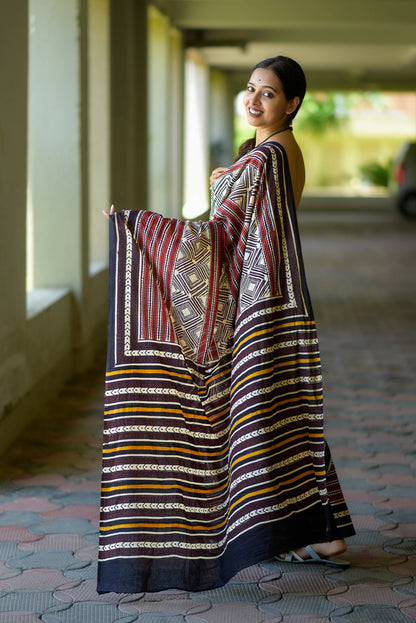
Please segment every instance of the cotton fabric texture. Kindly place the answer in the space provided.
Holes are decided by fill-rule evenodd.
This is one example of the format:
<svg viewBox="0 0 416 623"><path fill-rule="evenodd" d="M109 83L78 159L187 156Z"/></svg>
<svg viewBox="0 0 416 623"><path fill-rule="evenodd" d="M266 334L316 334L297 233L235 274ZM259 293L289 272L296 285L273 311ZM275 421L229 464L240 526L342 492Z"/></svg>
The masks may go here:
<svg viewBox="0 0 416 623"><path fill-rule="evenodd" d="M323 400L319 347L308 290L306 284L287 157L281 145L270 141L251 151L217 180L212 189L212 216L208 222L194 222L171 219L146 211L119 211L110 220L110 263L109 314L98 583L98 591L137 592L174 588L196 591L222 586L241 569L305 544L350 536L354 531L323 433Z"/></svg>

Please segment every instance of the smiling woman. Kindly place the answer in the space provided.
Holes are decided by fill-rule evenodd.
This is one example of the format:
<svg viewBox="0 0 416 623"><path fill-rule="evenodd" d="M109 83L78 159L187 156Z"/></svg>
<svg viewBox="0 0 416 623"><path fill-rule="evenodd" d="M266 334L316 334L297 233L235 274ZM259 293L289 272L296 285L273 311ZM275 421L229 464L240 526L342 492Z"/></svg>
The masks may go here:
<svg viewBox="0 0 416 623"><path fill-rule="evenodd" d="M244 142L240 147L237 158L241 157L256 146L275 139L284 147L289 160L289 164L296 207L299 205L305 181L305 173L302 153L292 133L292 123L303 101L306 90L306 78L300 65L292 59L284 56L277 56L260 62L254 68L248 82L243 98L243 104L246 114L248 123L256 129L255 137Z"/></svg>

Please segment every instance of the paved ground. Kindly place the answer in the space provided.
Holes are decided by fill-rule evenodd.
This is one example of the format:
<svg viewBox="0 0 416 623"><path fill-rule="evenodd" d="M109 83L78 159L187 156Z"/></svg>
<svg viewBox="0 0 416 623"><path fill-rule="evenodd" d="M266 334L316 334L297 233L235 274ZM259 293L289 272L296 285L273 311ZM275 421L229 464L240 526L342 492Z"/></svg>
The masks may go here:
<svg viewBox="0 0 416 623"><path fill-rule="evenodd" d="M191 594L175 591L153 594L99 596L95 591L97 528L98 521L103 361L99 361L90 375L70 383L41 423L32 426L0 465L0 623L111 623L327 623L411 623L416 617L416 222L406 222L392 212L304 213L301 218L306 266L320 333L326 383L327 434L358 533L350 542L346 556L352 564L346 572L315 564L299 565L268 561L239 573L225 588Z"/></svg>

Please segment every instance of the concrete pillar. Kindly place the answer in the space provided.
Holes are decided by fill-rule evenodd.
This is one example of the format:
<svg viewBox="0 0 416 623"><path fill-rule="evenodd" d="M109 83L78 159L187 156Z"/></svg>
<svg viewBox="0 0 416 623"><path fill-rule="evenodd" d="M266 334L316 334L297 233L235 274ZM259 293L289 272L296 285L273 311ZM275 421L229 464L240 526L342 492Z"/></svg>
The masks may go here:
<svg viewBox="0 0 416 623"><path fill-rule="evenodd" d="M208 192L209 188L209 128L208 124L209 114L209 101L208 97L209 79L208 68L196 50L187 50L185 74L185 194L184 217L193 218L205 213L209 208Z"/></svg>
<svg viewBox="0 0 416 623"><path fill-rule="evenodd" d="M88 101L88 160L89 184L88 203L89 225L88 229L89 237L89 270L91 275L95 274L106 265L108 254L108 222L103 218L102 210L109 209L110 203L110 16L109 12L110 4L109 0L88 0L88 22L87 26L88 38L86 54L88 65L87 71Z"/></svg>
<svg viewBox="0 0 416 623"><path fill-rule="evenodd" d="M166 191L171 185L170 152L170 99L168 91L168 86L170 79L170 30L169 19L154 7L149 6L149 30L148 47L149 51L148 66L147 96L148 100L148 135L149 209L167 216L171 213L170 200Z"/></svg>
<svg viewBox="0 0 416 623"><path fill-rule="evenodd" d="M16 399L26 391L27 375L25 358L23 350L26 313L25 273L26 269L26 196L27 174L27 94L28 72L28 0L0 0L0 188L0 213L1 217L0 236L1 261L0 268L0 420L8 413Z"/></svg>
<svg viewBox="0 0 416 623"><path fill-rule="evenodd" d="M111 0L110 13L111 37L111 191L111 201L120 209L146 209L148 204L147 191L148 158L147 153L147 0Z"/></svg>
<svg viewBox="0 0 416 623"><path fill-rule="evenodd" d="M184 86L184 65L183 40L181 32L174 28L170 28L170 87L166 97L170 99L170 120L169 124L170 144L170 149L169 160L171 184L168 193L171 211L169 216L178 217L182 216L183 201L184 139L183 135L184 117L184 100L183 96Z"/></svg>
<svg viewBox="0 0 416 623"><path fill-rule="evenodd" d="M167 216L180 216L182 208L182 125L183 109L182 105L183 71L182 37L180 32L171 26L168 17L164 15L153 6L149 6L149 24L148 47L149 51L148 66L148 143L149 165L149 209Z"/></svg>
<svg viewBox="0 0 416 623"><path fill-rule="evenodd" d="M234 99L227 75L224 71L212 70L210 74L209 103L209 126L210 148L210 169L222 166L229 166L234 159L233 148Z"/></svg>

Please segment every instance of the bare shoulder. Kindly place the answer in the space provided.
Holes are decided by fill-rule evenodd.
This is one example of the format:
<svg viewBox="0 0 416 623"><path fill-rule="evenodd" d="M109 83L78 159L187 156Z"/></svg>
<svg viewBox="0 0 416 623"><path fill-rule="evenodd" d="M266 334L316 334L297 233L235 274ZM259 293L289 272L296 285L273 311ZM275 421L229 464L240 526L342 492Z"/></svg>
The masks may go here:
<svg viewBox="0 0 416 623"><path fill-rule="evenodd" d="M280 142L285 150L287 155L296 207L298 207L302 194L305 182L305 169L303 155L299 146L292 134L290 135Z"/></svg>

